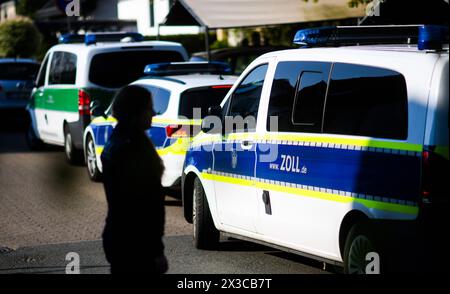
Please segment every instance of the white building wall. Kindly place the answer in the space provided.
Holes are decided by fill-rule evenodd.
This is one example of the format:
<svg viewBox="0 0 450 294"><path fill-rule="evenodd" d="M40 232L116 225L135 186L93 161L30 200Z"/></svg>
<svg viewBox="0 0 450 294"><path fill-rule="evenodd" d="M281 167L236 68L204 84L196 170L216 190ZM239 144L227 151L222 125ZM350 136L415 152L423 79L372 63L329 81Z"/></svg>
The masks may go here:
<svg viewBox="0 0 450 294"><path fill-rule="evenodd" d="M14 1L9 1L2 4L0 4L0 23L7 20L8 19L12 19L17 17L16 12L15 4Z"/></svg>
<svg viewBox="0 0 450 294"><path fill-rule="evenodd" d="M150 0L118 0L118 18L124 20L136 20L137 22L138 32L146 35L150 35L154 36L157 35L158 28L158 24L164 20L169 11L169 0L153 0L154 8L155 26L151 27L150 14ZM160 35L187 34L196 34L200 32L200 28L194 26L166 27L162 26L160 29Z"/></svg>

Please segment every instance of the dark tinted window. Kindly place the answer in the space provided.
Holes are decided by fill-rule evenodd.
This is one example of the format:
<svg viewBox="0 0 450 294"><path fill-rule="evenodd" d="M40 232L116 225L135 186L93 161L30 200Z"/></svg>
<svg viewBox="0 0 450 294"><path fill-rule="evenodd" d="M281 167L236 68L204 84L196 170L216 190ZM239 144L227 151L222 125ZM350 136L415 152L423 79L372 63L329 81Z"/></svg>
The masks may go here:
<svg viewBox="0 0 450 294"><path fill-rule="evenodd" d="M252 130L256 129L256 123L259 105L263 86L268 67L268 63L257 67L251 71L234 91L230 98L230 102L226 102L228 109L227 114L225 117L225 124L226 132L230 132Z"/></svg>
<svg viewBox="0 0 450 294"><path fill-rule="evenodd" d="M182 93L180 98L179 115L193 120L193 108L199 108L201 112L201 119L208 115L208 111L209 107L219 105L222 101L228 92L230 88L217 87L205 87L193 89L188 90Z"/></svg>
<svg viewBox="0 0 450 294"><path fill-rule="evenodd" d="M179 52L173 51L152 51L148 50L142 51L134 51L123 51L97 54L92 58L89 74L89 79L91 82L104 87L114 88L118 88L128 84L136 80L143 75L143 72L146 65L153 63L171 62L184 61L183 57Z"/></svg>
<svg viewBox="0 0 450 294"><path fill-rule="evenodd" d="M272 131L291 132L321 132L321 127L323 115L323 110L329 74L331 65L329 63L311 62L280 62L277 67L271 91L268 114L268 129ZM278 120L278 125L270 125L272 115Z"/></svg>
<svg viewBox="0 0 450 294"><path fill-rule="evenodd" d="M380 68L336 63L333 69L327 98L324 123L324 132L329 133L355 135L395 139L406 139L408 118L407 111L407 92L405 78L397 72Z"/></svg>
<svg viewBox="0 0 450 294"><path fill-rule="evenodd" d="M39 64L27 63L13 62L9 63L8 61L4 63L0 63L0 80L34 80L39 70Z"/></svg>
<svg viewBox="0 0 450 294"><path fill-rule="evenodd" d="M49 82L50 85L55 84L59 84L60 82L61 73L61 69L60 67L63 56L63 52L54 52L52 56L50 67Z"/></svg>
<svg viewBox="0 0 450 294"><path fill-rule="evenodd" d="M69 85L75 84L76 78L76 72L77 58L75 54L64 52L54 52L53 55L50 68L49 83L50 85L55 84L71 84Z"/></svg>

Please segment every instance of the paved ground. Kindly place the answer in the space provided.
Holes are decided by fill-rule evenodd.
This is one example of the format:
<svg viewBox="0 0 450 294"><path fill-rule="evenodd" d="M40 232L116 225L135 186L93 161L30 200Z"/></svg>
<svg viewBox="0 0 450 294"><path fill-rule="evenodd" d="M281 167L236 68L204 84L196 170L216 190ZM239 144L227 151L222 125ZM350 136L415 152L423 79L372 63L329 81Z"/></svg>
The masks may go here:
<svg viewBox="0 0 450 294"><path fill-rule="evenodd" d="M106 203L102 184L90 182L87 176L85 167L73 167L65 164L63 152L57 148L53 148L49 151L41 152L29 152L24 146L24 136L19 133L0 134L0 196L0 245L14 249L24 246L75 241L99 239L106 214ZM166 209L168 213L166 235L190 234L190 226L181 218L180 202L168 196Z"/></svg>
<svg viewBox="0 0 450 294"><path fill-rule="evenodd" d="M67 252L76 251L80 256L83 273L109 273L109 268L104 257L100 239L106 213L106 203L102 185L89 180L84 166L73 167L65 163L62 148L50 148L41 152L31 152L26 146L23 128L10 128L11 122L0 115L0 273L24 273L31 272L54 273L64 273L67 262L65 259ZM218 251L205 251L197 250L193 247L191 234L192 226L184 221L180 200L166 197L166 254L170 263L169 273L232 273L322 273L321 263L246 242L225 240Z"/></svg>
<svg viewBox="0 0 450 294"><path fill-rule="evenodd" d="M304 273L317 274L324 273L319 262L245 242L225 240L218 251L201 251L193 248L191 236L173 236L165 236L164 242L169 263L169 274L271 274L276 273L293 274ZM109 273L109 267L104 257L100 240L71 243L44 245L21 248L16 251L0 254L0 274L13 273L46 273L65 274L67 262L66 255L70 252L76 252L80 257L80 274L102 274Z"/></svg>

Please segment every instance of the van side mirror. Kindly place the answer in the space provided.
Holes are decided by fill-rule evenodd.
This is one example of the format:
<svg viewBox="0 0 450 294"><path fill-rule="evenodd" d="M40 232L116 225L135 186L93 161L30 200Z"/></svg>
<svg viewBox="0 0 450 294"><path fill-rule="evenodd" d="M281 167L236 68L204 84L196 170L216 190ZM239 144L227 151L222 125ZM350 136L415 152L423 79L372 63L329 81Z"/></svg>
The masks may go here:
<svg viewBox="0 0 450 294"><path fill-rule="evenodd" d="M94 117L102 117L107 118L106 113L105 115L105 110L104 108L99 101L95 100L91 102L90 107L91 111L91 115Z"/></svg>
<svg viewBox="0 0 450 294"><path fill-rule="evenodd" d="M204 117L202 120L202 124L201 126L202 132L212 134L216 134L221 133L223 128L222 124L223 120L223 118L222 120L223 114L221 106L211 106L208 110L208 116Z"/></svg>

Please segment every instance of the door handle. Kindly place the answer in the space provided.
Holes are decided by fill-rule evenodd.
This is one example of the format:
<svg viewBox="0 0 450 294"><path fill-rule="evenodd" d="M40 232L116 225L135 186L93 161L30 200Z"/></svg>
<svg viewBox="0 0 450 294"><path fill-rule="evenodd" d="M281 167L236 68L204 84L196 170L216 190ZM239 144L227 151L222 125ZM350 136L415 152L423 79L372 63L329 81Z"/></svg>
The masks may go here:
<svg viewBox="0 0 450 294"><path fill-rule="evenodd" d="M48 121L47 114L45 114L44 117L46 124L48 124Z"/></svg>
<svg viewBox="0 0 450 294"><path fill-rule="evenodd" d="M263 192L262 199L265 206L265 210L266 214L271 215L272 215L271 203L270 198L270 193L268 191L264 190Z"/></svg>
<svg viewBox="0 0 450 294"><path fill-rule="evenodd" d="M244 150L250 150L253 146L253 142L248 140L245 140L241 142L241 148Z"/></svg>

